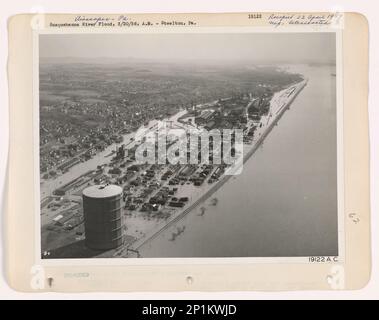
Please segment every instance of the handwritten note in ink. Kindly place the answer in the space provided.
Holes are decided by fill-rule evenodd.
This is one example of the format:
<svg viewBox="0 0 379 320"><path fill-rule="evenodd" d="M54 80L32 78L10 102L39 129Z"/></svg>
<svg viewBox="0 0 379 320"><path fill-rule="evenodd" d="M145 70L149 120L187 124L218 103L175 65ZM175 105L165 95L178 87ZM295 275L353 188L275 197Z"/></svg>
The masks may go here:
<svg viewBox="0 0 379 320"><path fill-rule="evenodd" d="M275 27L286 26L303 26L307 25L308 26L312 25L319 26L338 26L341 24L341 20L344 14L338 13L312 14L278 14L271 14L268 18L269 24Z"/></svg>

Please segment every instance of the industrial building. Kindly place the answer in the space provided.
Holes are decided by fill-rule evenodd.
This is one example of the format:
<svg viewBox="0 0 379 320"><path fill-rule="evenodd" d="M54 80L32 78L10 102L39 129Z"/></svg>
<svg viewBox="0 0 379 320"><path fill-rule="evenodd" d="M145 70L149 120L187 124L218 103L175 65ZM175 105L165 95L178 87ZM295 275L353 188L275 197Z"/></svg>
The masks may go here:
<svg viewBox="0 0 379 320"><path fill-rule="evenodd" d="M87 247L97 250L107 250L117 248L123 244L123 222L121 213L122 189L121 187L114 185L94 185L83 190L83 205L85 232L85 242Z"/></svg>

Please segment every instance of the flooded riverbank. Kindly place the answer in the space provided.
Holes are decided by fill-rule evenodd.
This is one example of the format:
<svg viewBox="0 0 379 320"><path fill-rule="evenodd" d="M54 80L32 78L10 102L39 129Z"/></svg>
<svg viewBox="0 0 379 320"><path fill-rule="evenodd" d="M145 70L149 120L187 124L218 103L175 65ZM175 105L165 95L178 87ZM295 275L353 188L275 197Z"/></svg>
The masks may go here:
<svg viewBox="0 0 379 320"><path fill-rule="evenodd" d="M231 179L206 202L151 242L140 248L141 257L250 257L332 255L338 255L337 226L337 176L336 135L336 87L333 67L329 66L304 67L302 72L309 80L306 86L265 141L263 145L245 165L242 174ZM186 225L186 229L171 242L172 233L178 228ZM217 198L217 203L211 200Z"/></svg>

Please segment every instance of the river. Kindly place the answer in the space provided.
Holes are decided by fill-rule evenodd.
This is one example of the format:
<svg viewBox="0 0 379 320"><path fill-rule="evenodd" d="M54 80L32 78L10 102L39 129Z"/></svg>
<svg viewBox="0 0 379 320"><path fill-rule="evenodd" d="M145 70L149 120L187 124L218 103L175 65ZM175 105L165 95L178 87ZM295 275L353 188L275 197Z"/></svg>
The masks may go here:
<svg viewBox="0 0 379 320"><path fill-rule="evenodd" d="M265 140L261 148L245 163L242 174L232 178L208 200L176 224L139 249L142 257L258 257L315 256L338 255L337 210L336 102L336 89L335 66L301 66L301 73L308 78L308 83ZM182 226L187 228L172 242L172 233ZM217 205L211 202L215 196L218 200ZM200 214L202 205L205 209L204 214Z"/></svg>

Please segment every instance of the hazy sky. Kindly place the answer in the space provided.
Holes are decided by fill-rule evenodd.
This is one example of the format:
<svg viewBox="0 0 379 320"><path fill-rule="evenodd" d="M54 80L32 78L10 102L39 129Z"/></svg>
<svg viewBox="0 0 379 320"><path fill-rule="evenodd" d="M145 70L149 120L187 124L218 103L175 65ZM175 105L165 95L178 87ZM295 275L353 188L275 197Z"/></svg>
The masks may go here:
<svg viewBox="0 0 379 320"><path fill-rule="evenodd" d="M305 61L326 62L335 61L335 33L272 33L248 34L243 34L94 34L40 35L40 57L47 58L70 57L93 58L128 58L182 60L192 59L211 60L244 60L273 62L278 61L298 62Z"/></svg>

